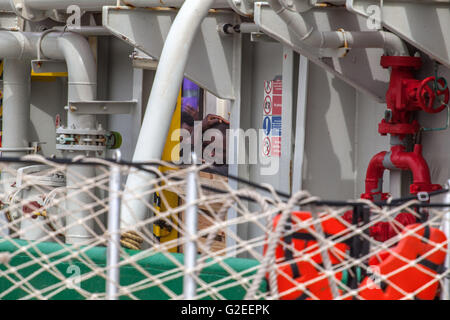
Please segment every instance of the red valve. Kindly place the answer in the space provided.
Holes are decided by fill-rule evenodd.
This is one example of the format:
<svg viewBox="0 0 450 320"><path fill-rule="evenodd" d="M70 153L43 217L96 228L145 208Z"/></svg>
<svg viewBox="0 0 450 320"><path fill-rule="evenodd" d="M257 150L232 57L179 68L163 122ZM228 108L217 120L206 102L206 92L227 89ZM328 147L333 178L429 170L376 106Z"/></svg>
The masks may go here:
<svg viewBox="0 0 450 320"><path fill-rule="evenodd" d="M436 77L432 76L423 80L420 84L417 91L417 100L419 101L419 105L422 109L428 113L438 113L442 111L446 108L449 101L449 91L448 87L443 90L436 90L436 94L433 90L428 84L430 82L434 83ZM439 107L435 109L434 105L436 97L444 95L444 99ZM442 86L446 85L444 78L440 78L437 82ZM426 101L428 98L428 104Z"/></svg>

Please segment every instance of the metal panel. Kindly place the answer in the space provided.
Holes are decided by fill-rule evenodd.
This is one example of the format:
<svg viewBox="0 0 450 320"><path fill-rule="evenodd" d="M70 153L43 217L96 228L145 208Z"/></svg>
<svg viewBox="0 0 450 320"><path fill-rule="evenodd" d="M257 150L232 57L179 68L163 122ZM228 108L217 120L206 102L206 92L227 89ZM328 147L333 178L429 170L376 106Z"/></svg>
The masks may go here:
<svg viewBox="0 0 450 320"><path fill-rule="evenodd" d="M130 114L134 108L136 108L138 102L136 99L131 101L91 101L73 102L69 102L70 111L77 114Z"/></svg>
<svg viewBox="0 0 450 320"><path fill-rule="evenodd" d="M384 1L381 13L382 25L391 31L395 33L411 44L446 66L450 68L450 4L446 3L428 2L424 3L416 2L392 1ZM379 6L379 0L348 0L346 5L349 10L367 18L372 11L368 10L369 6L374 5Z"/></svg>
<svg viewBox="0 0 450 320"><path fill-rule="evenodd" d="M186 69L186 76L210 92L223 99L235 99L232 76L233 64L233 54L234 36L222 36L218 31L217 26L227 23L236 24L239 18L234 12L217 11L209 14L201 26L201 31L195 38ZM126 7L104 7L103 14L103 25L119 38L144 52L154 58L159 60L164 43L177 11L173 10L159 10L133 9Z"/></svg>
<svg viewBox="0 0 450 320"><path fill-rule="evenodd" d="M65 62L63 61L47 60L32 60L31 63L32 68L33 72L37 74L50 73L67 73L67 67Z"/></svg>
<svg viewBox="0 0 450 320"><path fill-rule="evenodd" d="M6 12L0 11L0 28L2 29L15 31L22 30L23 28L23 20L19 19L17 15L11 12Z"/></svg>
<svg viewBox="0 0 450 320"><path fill-rule="evenodd" d="M384 50L379 49L351 49L344 58L320 58L323 52L321 50L307 46L300 41L289 29L282 19L266 4L262 3L256 3L255 8L255 23L260 26L261 30L268 35L303 55L316 64L337 76L355 88L371 96L379 102L385 101L385 95L388 87L389 75L388 70L382 69L379 62ZM368 30L364 19L357 16L344 10L339 9L329 10L318 9L304 14L305 20L318 30L323 31L327 31L336 30L340 28L350 31L364 31Z"/></svg>

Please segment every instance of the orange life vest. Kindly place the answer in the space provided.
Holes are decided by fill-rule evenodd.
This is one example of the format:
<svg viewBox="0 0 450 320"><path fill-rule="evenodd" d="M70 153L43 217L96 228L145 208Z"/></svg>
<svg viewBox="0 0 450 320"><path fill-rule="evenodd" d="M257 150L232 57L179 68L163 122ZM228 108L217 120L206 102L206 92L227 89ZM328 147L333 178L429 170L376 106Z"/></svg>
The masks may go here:
<svg viewBox="0 0 450 320"><path fill-rule="evenodd" d="M436 275L443 271L443 264L446 256L447 240L445 234L438 229L426 226L424 227L419 224L406 226L402 233L403 235L408 231L414 230L413 234L404 236L392 250L383 252L373 257L369 260L369 265L373 266L374 275L365 278L359 287L359 298L370 300L398 300L406 297L406 295L415 293L413 299L430 300L435 298L439 284ZM413 261L417 262L413 265L405 268L398 272L395 272ZM386 281L382 281L377 275L381 275L386 276Z"/></svg>
<svg viewBox="0 0 450 320"><path fill-rule="evenodd" d="M333 298L328 280L320 270L323 263L316 237L310 232L316 230L312 225L308 225L308 229L299 229L298 222L303 221L311 223L312 219L311 213L307 212L293 212L288 221L288 226L292 231L286 230L286 234L276 248L275 254L277 263L277 281L279 294L281 300L308 299L317 299L324 300ZM333 242L336 235L343 236L346 232L347 228L335 218L322 215L322 228L327 238L332 238ZM336 242L332 250L328 250L331 263L334 265L342 262L349 249L349 244L341 242ZM280 215L274 218L273 227L275 228L279 220ZM342 272L334 274L338 282L342 277ZM305 284L305 291L298 287L298 284ZM305 255L310 255L309 259L304 259Z"/></svg>

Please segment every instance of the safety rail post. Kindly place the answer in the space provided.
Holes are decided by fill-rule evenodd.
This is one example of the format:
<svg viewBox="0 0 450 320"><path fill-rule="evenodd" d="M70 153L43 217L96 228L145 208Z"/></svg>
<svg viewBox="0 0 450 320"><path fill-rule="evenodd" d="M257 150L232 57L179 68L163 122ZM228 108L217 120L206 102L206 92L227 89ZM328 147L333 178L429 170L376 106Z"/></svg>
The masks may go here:
<svg viewBox="0 0 450 320"><path fill-rule="evenodd" d="M197 190L197 172L195 166L196 166L197 158L195 152L191 153L192 169L187 175L186 196L186 201L187 205L186 212L186 222L185 231L187 238L184 247L184 262L185 268L184 279L183 294L185 300L193 300L196 294L196 283L194 275L197 256L197 245L195 237L196 237L198 223L197 206L196 202L198 197Z"/></svg>
<svg viewBox="0 0 450 320"><path fill-rule="evenodd" d="M109 192L108 230L107 262L106 296L106 300L118 300L118 296L120 284L120 269L119 265L120 257L120 212L121 200L120 196L121 180L121 171L119 165L113 164L110 169ZM121 155L119 150L117 150L115 154L115 160L119 163Z"/></svg>
<svg viewBox="0 0 450 320"><path fill-rule="evenodd" d="M447 238L447 245L450 238L450 208L447 208L443 217L442 228ZM443 280L443 287L441 297L442 300L450 300L450 274L446 274ZM450 249L448 246L446 258L444 266L446 271L448 271L450 267ZM450 204L450 192L447 192L445 196L445 203ZM450 189L450 178L447 183L447 188Z"/></svg>

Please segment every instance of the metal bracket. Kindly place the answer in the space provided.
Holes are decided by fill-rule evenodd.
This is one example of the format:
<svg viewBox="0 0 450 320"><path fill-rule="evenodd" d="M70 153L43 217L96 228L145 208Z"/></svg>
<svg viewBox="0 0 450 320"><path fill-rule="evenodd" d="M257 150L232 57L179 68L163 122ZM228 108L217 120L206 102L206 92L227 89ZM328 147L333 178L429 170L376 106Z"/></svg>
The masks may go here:
<svg viewBox="0 0 450 320"><path fill-rule="evenodd" d="M277 41L263 33L259 32L252 32L250 35L250 40L253 42L269 42L276 43Z"/></svg>
<svg viewBox="0 0 450 320"><path fill-rule="evenodd" d="M245 16L249 17L253 15L253 9L255 0L227 0L227 1L232 9L239 14Z"/></svg>
<svg viewBox="0 0 450 320"><path fill-rule="evenodd" d="M316 2L317 1L291 0L280 0L283 6L289 10L299 12L305 12L311 9L315 6L312 2Z"/></svg>
<svg viewBox="0 0 450 320"><path fill-rule="evenodd" d="M100 155L104 153L107 149L108 137L110 134L108 131L104 130L100 127L97 130L93 129L70 129L62 127L58 127L56 131L57 136L56 139L56 149L59 150L75 152L74 151L96 152Z"/></svg>
<svg viewBox="0 0 450 320"><path fill-rule="evenodd" d="M51 60L32 60L31 63L32 68L33 72L37 74L48 73L63 73L68 71L66 63L61 61Z"/></svg>
<svg viewBox="0 0 450 320"><path fill-rule="evenodd" d="M158 61L138 50L135 50L131 56L133 68L139 68L149 70L156 70L158 65Z"/></svg>
<svg viewBox="0 0 450 320"><path fill-rule="evenodd" d="M428 202L430 199L429 193L427 192L419 192L417 195L418 200L422 202Z"/></svg>
<svg viewBox="0 0 450 320"><path fill-rule="evenodd" d="M346 0L346 6L348 11L356 14L365 18L367 24L374 19L375 10L378 8L380 16L380 22L382 26L401 37L404 40L428 55L433 59L450 68L450 36L448 30L450 30L450 6L448 1L385 1L380 9L380 0Z"/></svg>
<svg viewBox="0 0 450 320"><path fill-rule="evenodd" d="M22 30L23 26L20 22L16 14L11 12L6 12L2 11L1 13L0 11L0 29L6 30L17 31Z"/></svg>
<svg viewBox="0 0 450 320"><path fill-rule="evenodd" d="M224 99L235 99L235 92L233 85L233 71L236 67L234 59L234 52L237 48L242 35L234 34L223 38L217 30L217 26L227 23L234 25L240 23L240 17L231 11L217 11L209 13L202 23L191 49L185 73L188 78L218 97ZM103 11L103 26L109 30L115 36L148 55L156 60L159 60L165 41L177 12L173 10L159 11L125 7L112 7L104 6Z"/></svg>
<svg viewBox="0 0 450 320"><path fill-rule="evenodd" d="M268 4L261 2L255 3L254 21L259 26L261 31L267 35L306 57L311 61L340 78L355 88L369 95L379 102L384 102L389 83L389 71L385 69L381 68L379 60L383 53L383 49L363 49L355 48L350 51L342 58L336 58L343 55L347 50L344 48L329 50L322 48L314 48L306 45L291 32L285 22L272 10ZM350 13L341 11L337 12L333 10L311 10L302 15L310 25L317 29L325 31L337 30L337 28L343 28L347 30L362 31L368 31L361 22L363 19Z"/></svg>
<svg viewBox="0 0 450 320"><path fill-rule="evenodd" d="M87 101L69 102L69 107L65 107L71 112L77 114L92 114L90 115L99 114L129 114L137 107L138 101L136 100L129 101Z"/></svg>
<svg viewBox="0 0 450 320"><path fill-rule="evenodd" d="M49 17L48 16L48 12L46 11L38 10L34 10L28 7L25 0L10 0L10 3L13 10L18 16L25 20L32 21L40 21L44 20Z"/></svg>

